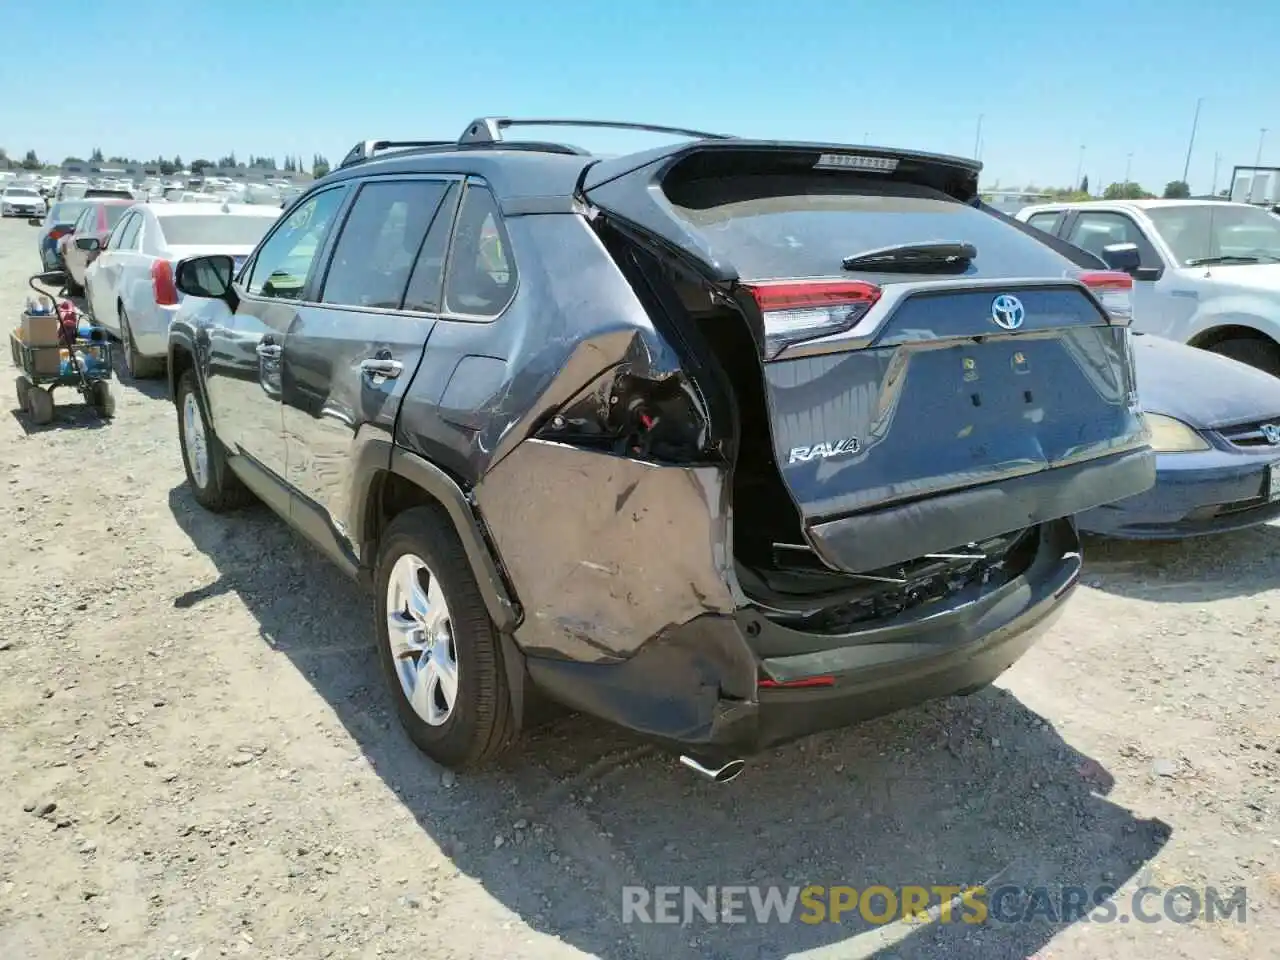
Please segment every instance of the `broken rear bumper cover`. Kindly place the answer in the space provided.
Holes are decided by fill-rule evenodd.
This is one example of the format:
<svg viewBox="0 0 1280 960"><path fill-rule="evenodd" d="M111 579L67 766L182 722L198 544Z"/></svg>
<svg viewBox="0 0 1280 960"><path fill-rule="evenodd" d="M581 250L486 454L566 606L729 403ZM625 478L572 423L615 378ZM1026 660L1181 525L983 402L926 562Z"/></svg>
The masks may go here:
<svg viewBox="0 0 1280 960"><path fill-rule="evenodd" d="M749 605L729 614L706 613L656 636L623 661L593 663L531 656L526 659L530 679L541 689L570 706L623 726L672 748L713 759L744 756L796 738L985 685L1009 668L1053 621L1078 580L1082 563L1074 522L1061 520L1041 525L1034 555L1024 572L1003 583L970 587L944 604L917 608L849 633L820 635L792 630L769 621ZM759 687L760 676L782 682L818 676L834 678L829 687Z"/></svg>

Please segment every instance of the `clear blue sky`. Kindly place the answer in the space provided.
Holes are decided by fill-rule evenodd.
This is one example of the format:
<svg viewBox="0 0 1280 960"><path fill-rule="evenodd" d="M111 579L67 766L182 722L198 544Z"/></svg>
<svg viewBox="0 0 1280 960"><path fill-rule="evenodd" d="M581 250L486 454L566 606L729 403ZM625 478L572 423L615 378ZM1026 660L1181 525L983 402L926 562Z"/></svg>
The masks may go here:
<svg viewBox="0 0 1280 960"><path fill-rule="evenodd" d="M108 155L202 157L323 153L335 162L355 141L370 137L451 137L480 114L623 118L765 137L862 142L971 155L981 114L985 183L1066 185L1074 178L1084 143L1084 169L1093 184L1124 179L1127 155L1132 153L1132 178L1155 190L1182 172L1196 99L1204 99L1189 178L1195 192L1207 191L1220 152L1219 188L1225 187L1232 164L1253 164L1262 127L1268 127L1263 163L1280 164L1280 4L1273 0L1089 0L1077 3L916 0L655 0L640 4L609 0L312 0L217 0L209 2L66 0L50 5L13 0L0 17L0 35L29 38L0 57L0 145L16 156L34 147L43 160L86 155L97 145ZM611 151L653 143L599 134L575 138L584 147ZM39 71L53 53L60 56L60 71Z"/></svg>

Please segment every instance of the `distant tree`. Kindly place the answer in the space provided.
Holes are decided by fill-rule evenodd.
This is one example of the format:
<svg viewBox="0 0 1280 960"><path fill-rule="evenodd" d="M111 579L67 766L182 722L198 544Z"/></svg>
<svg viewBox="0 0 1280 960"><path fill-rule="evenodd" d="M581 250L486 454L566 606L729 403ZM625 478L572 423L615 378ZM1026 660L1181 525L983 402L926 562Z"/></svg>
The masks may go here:
<svg viewBox="0 0 1280 960"><path fill-rule="evenodd" d="M326 175L330 170L330 165L327 159L322 155L318 153L314 155L312 167L312 176L318 179Z"/></svg>
<svg viewBox="0 0 1280 960"><path fill-rule="evenodd" d="M255 168L272 170L277 168L274 157L258 156L255 157L251 157L249 166Z"/></svg>
<svg viewBox="0 0 1280 960"><path fill-rule="evenodd" d="M237 160L234 150L229 153L221 157L217 160L215 165L219 167L232 168L244 165Z"/></svg>
<svg viewBox="0 0 1280 960"><path fill-rule="evenodd" d="M194 159L189 166L192 173L198 175L205 169L214 166L213 162L203 159Z"/></svg>
<svg viewBox="0 0 1280 960"><path fill-rule="evenodd" d="M63 165L74 164L81 164L85 162L81 158L74 156L69 156L64 158Z"/></svg>
<svg viewBox="0 0 1280 960"><path fill-rule="evenodd" d="M1064 188L1046 188L1045 191L1054 202L1077 202L1089 199L1089 195L1081 190L1068 187Z"/></svg>
<svg viewBox="0 0 1280 960"><path fill-rule="evenodd" d="M1179 180L1175 180L1167 183L1164 189L1163 197L1167 199L1184 199L1190 197L1189 185L1185 181Z"/></svg>
<svg viewBox="0 0 1280 960"><path fill-rule="evenodd" d="M1023 189L1025 193L1033 194L1042 192L1041 188L1033 184L1027 184Z"/></svg>
<svg viewBox="0 0 1280 960"><path fill-rule="evenodd" d="M37 170L41 169L43 165L39 160L34 150L28 150L21 164L22 168L28 170Z"/></svg>
<svg viewBox="0 0 1280 960"><path fill-rule="evenodd" d="M1104 199L1112 200L1123 199L1141 199L1146 198L1151 195L1138 184L1134 182L1121 183L1113 182L1106 187L1103 195Z"/></svg>
<svg viewBox="0 0 1280 960"><path fill-rule="evenodd" d="M1079 185L1079 192L1089 196L1089 179L1087 174L1083 176Z"/></svg>
<svg viewBox="0 0 1280 960"><path fill-rule="evenodd" d="M100 148L94 147L91 153L90 162L97 163L104 162L104 157Z"/></svg>
<svg viewBox="0 0 1280 960"><path fill-rule="evenodd" d="M4 148L0 148L0 169L9 169L12 164L8 156L7 152Z"/></svg>

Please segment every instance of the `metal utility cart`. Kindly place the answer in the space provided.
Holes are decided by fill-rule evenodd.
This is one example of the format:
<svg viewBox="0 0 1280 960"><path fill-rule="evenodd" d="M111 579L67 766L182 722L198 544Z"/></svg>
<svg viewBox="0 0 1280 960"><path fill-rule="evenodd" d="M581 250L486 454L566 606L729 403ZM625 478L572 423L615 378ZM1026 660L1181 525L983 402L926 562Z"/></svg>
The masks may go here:
<svg viewBox="0 0 1280 960"><path fill-rule="evenodd" d="M65 289L66 273L56 271L32 276L28 284L41 297L53 302L52 314L39 315L24 311L21 325L10 333L13 362L23 371L16 379L17 400L20 409L37 425L50 424L54 415L53 391L60 387L77 389L84 403L93 407L105 418L113 417L115 403L110 386L113 368L112 345L103 329L92 324L86 324L84 316L77 310L74 330L60 320L59 301L67 300ZM39 339L31 339L30 332L38 325L56 330L51 336L47 329ZM81 337L81 331L87 325L89 337ZM57 293L51 293L40 286L57 288Z"/></svg>

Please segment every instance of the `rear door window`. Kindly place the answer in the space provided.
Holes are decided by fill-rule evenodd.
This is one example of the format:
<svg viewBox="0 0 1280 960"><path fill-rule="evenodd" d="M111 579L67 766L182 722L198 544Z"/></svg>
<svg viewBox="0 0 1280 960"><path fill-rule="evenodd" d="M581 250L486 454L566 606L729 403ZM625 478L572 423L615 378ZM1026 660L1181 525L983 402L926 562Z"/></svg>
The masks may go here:
<svg viewBox="0 0 1280 960"><path fill-rule="evenodd" d="M440 310L445 260L460 188L457 184L451 184L445 198L441 203L419 253L410 278L403 304L403 309L417 312L434 313Z"/></svg>
<svg viewBox="0 0 1280 960"><path fill-rule="evenodd" d="M133 213L127 223L122 224L122 229L116 233L119 237L118 248L124 250L135 249L142 225L142 218L141 214Z"/></svg>
<svg viewBox="0 0 1280 960"><path fill-rule="evenodd" d="M1080 211L1066 240L1096 256L1102 257L1105 246L1123 243L1132 243L1138 245L1140 256L1140 265L1144 267L1158 267L1162 264L1153 246L1134 220L1126 214L1110 211L1087 211Z"/></svg>
<svg viewBox="0 0 1280 960"><path fill-rule="evenodd" d="M1029 225L1052 235L1056 236L1062 224L1064 214L1060 211L1033 214L1027 221Z"/></svg>
<svg viewBox="0 0 1280 960"><path fill-rule="evenodd" d="M495 199L489 189L481 184L469 183L464 193L455 228L446 270L445 289L445 310L450 314L489 319L495 317L504 310L514 295L517 276L508 236Z"/></svg>
<svg viewBox="0 0 1280 960"><path fill-rule="evenodd" d="M701 237L716 260L733 265L744 280L826 276L866 276L843 269L842 259L887 246L940 240L973 243L978 255L959 277L1060 276L1066 264L1052 250L980 210L930 188L907 183L877 182L844 176L784 175L766 174L683 180L664 188L674 214ZM875 274L881 283L910 278L908 273Z"/></svg>
<svg viewBox="0 0 1280 960"><path fill-rule="evenodd" d="M448 186L445 180L370 181L360 189L337 239L320 300L329 304L388 309L399 309L420 248Z"/></svg>

